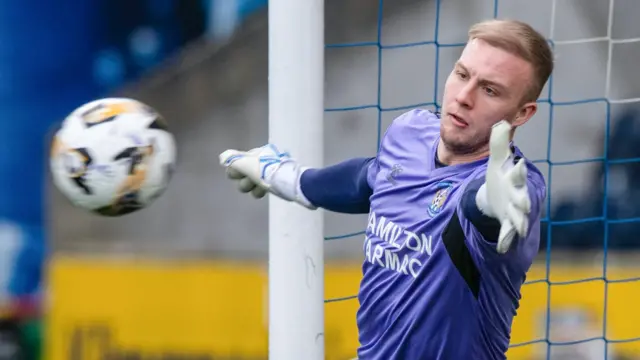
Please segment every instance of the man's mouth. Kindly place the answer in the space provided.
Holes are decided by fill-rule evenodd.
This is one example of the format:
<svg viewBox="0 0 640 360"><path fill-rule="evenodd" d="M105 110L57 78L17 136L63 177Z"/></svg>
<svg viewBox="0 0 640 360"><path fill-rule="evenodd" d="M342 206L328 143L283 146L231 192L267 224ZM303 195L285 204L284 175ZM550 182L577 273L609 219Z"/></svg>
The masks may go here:
<svg viewBox="0 0 640 360"><path fill-rule="evenodd" d="M468 125L468 124L464 119L459 116L455 114L450 113L448 114L453 124L458 127L462 128L466 128Z"/></svg>

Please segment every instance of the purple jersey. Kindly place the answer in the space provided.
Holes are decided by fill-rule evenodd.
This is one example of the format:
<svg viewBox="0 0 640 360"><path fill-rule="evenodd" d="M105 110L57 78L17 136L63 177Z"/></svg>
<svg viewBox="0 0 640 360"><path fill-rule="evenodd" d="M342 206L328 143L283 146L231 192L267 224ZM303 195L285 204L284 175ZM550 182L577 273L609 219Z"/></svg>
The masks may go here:
<svg viewBox="0 0 640 360"><path fill-rule="evenodd" d="M391 124L382 140L377 158L368 165L368 184L372 191L364 251L363 277L359 294L360 307L357 316L360 346L358 356L360 360L439 359L504 359L509 343L512 320L518 307L521 287L539 246L541 205L546 194L544 179L540 172L528 161L528 184L532 205L528 237L514 242L506 254L497 254L494 241L486 240L468 218L460 205L463 194L472 181L485 178L487 159L464 164L441 167L436 166L436 152L440 131L440 121L438 115L425 110L413 110L399 117ZM523 155L514 147L514 157Z"/></svg>

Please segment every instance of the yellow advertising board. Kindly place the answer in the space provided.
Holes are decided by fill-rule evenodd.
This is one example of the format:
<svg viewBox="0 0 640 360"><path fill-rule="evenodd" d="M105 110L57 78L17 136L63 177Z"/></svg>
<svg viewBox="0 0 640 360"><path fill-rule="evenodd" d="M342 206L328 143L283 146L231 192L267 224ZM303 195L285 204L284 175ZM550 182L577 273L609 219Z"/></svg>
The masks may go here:
<svg viewBox="0 0 640 360"><path fill-rule="evenodd" d="M46 360L161 359L183 360L232 359L267 359L267 279L265 266L261 264L223 261L121 260L57 257L50 264L49 283L51 299L48 315ZM510 349L508 359L546 359L546 322L549 297L555 319L550 334L552 341L570 341L582 338L601 337L605 320L608 339L617 340L640 337L640 282L606 282L597 280L554 284L549 292L548 282L542 281L524 286L523 299L514 324L512 343L539 342ZM357 345L357 333L355 325L356 299L326 304L326 358L339 360L354 356ZM326 297L333 298L356 294L360 278L360 263L326 264ZM591 266L552 266L550 278L553 282L602 277L602 265ZM640 266L633 268L608 268L608 279L613 280L640 276ZM619 354L640 354L640 342L611 344L610 349ZM545 267L537 264L529 274L529 281L545 279ZM591 351L604 351L597 341L582 344L590 347Z"/></svg>

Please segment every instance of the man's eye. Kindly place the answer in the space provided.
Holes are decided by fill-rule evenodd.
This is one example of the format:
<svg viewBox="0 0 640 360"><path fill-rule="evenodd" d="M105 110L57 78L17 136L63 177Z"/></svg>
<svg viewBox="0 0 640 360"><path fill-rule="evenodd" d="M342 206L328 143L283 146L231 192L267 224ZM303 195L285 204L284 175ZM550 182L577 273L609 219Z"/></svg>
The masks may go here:
<svg viewBox="0 0 640 360"><path fill-rule="evenodd" d="M465 79L467 78L467 74L462 72L457 72L457 74L461 79Z"/></svg>
<svg viewBox="0 0 640 360"><path fill-rule="evenodd" d="M493 96L497 95L496 91L491 88L487 87L485 87L485 91L488 95Z"/></svg>

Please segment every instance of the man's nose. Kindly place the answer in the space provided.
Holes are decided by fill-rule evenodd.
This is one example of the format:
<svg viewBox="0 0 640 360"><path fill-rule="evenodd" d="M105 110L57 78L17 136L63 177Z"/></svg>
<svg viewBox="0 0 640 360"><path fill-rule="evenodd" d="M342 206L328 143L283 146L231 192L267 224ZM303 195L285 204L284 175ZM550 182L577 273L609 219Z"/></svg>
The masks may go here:
<svg viewBox="0 0 640 360"><path fill-rule="evenodd" d="M474 85L469 82L464 85L458 92L456 97L456 101L462 106L465 108L472 108L473 106L474 101L473 96L473 91Z"/></svg>

